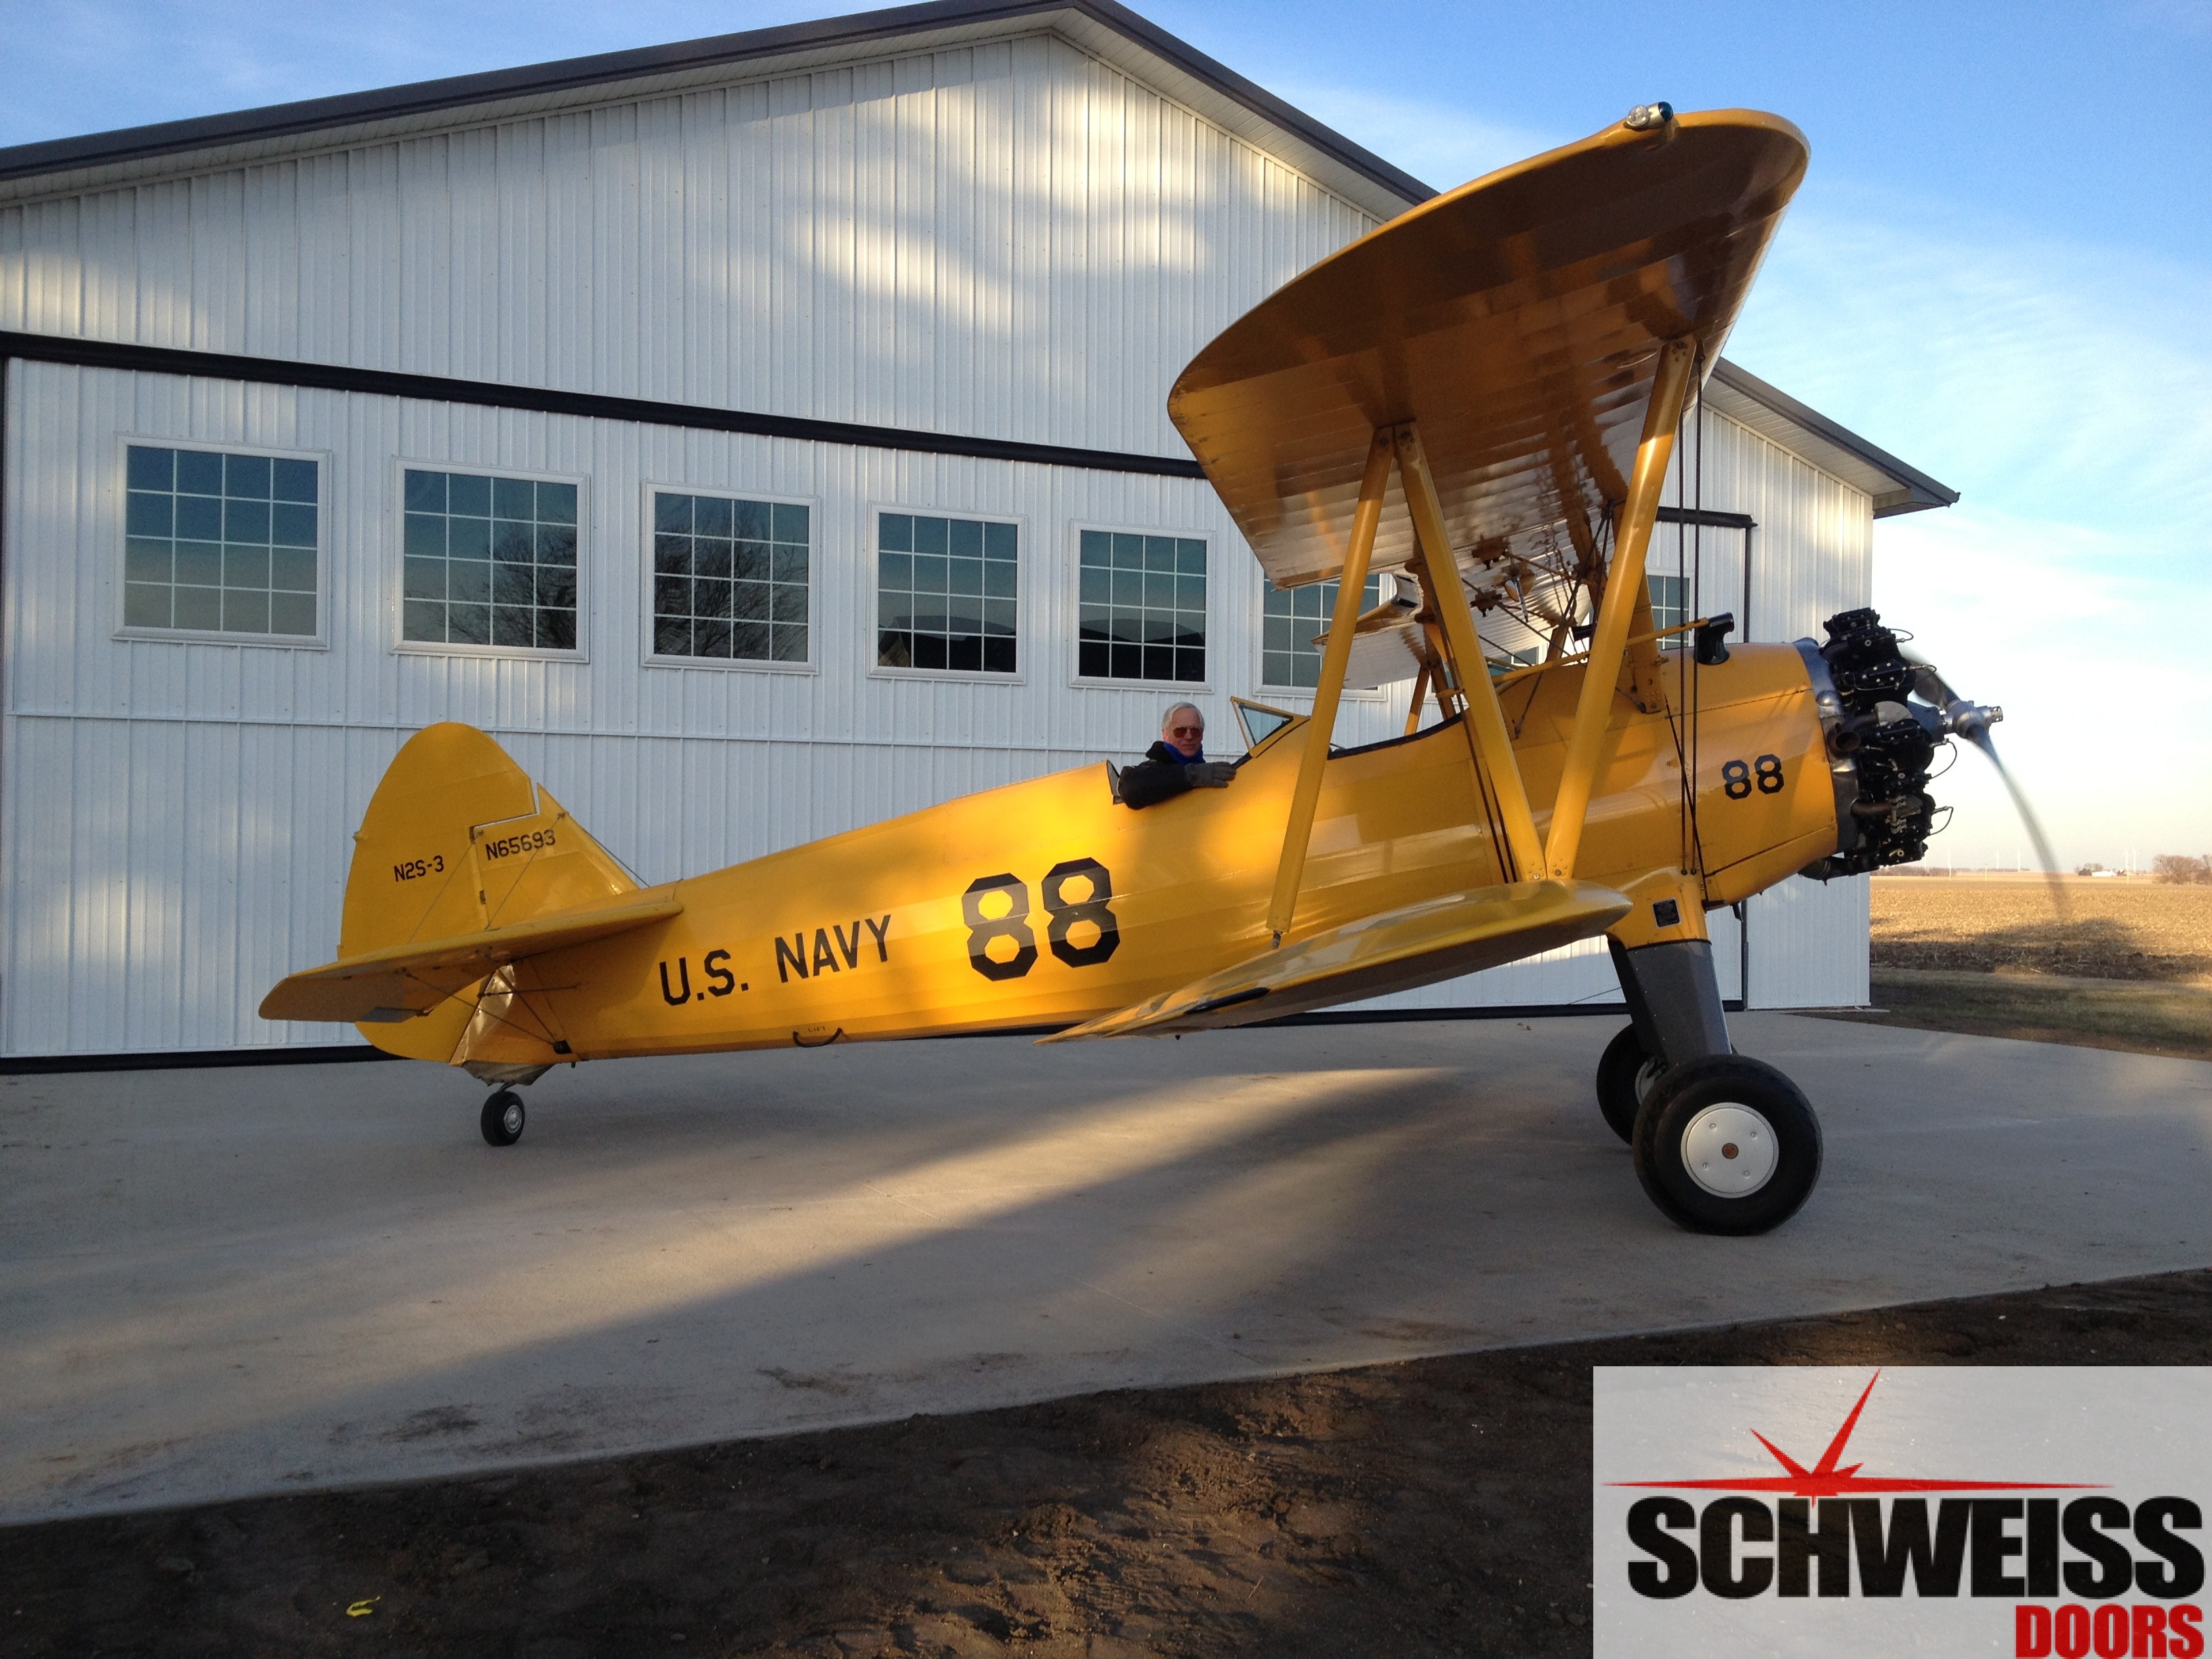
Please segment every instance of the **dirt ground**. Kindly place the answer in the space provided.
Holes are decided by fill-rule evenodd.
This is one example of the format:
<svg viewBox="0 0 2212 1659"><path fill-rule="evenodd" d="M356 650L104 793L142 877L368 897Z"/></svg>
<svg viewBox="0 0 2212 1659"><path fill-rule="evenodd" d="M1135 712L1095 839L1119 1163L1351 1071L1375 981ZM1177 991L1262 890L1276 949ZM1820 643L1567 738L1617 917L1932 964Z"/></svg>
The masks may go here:
<svg viewBox="0 0 2212 1659"><path fill-rule="evenodd" d="M505 1475L18 1528L0 1534L0 1652L11 1656L404 1654L561 1659L627 1654L1030 1656L1566 1655L1589 1650L1591 1366L1601 1364L2212 1364L2212 1271L1697 1333L1491 1352L1258 1382L1104 1395L1023 1408L698 1449Z"/></svg>
<svg viewBox="0 0 2212 1659"><path fill-rule="evenodd" d="M1871 1011L1827 1016L1917 1028L2212 1060L2212 887L2064 878L2065 920L2060 921L2048 881L2039 878L1923 876L1875 878L1872 886Z"/></svg>

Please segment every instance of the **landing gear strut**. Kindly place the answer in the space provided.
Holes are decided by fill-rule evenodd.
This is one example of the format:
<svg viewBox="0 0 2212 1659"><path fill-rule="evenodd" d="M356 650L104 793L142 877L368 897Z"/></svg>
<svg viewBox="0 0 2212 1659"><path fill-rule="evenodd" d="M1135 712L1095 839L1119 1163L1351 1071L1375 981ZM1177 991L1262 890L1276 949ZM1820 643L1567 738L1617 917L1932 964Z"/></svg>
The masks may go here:
<svg viewBox="0 0 2212 1659"><path fill-rule="evenodd" d="M1818 1181L1823 1148L1818 1121L1802 1091L1776 1068L1732 1052L1708 941L1691 940L1630 948L1608 941L1632 1022L1609 1043L1597 1071L1597 1095L1607 1123L1632 1146L1638 1179L1661 1211L1688 1231L1719 1234L1759 1234L1778 1225L1801 1206Z"/></svg>
<svg viewBox="0 0 2212 1659"><path fill-rule="evenodd" d="M520 1139L527 1118L521 1097L512 1089L501 1088L488 1097L481 1111L480 1126L483 1139L493 1147L507 1147Z"/></svg>

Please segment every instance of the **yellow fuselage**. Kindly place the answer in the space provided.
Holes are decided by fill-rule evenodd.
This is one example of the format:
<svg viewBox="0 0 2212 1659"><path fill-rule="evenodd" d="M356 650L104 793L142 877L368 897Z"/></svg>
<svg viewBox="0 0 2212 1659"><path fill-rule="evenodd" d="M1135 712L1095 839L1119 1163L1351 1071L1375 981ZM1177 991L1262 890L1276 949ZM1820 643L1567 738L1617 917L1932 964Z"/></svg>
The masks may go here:
<svg viewBox="0 0 2212 1659"><path fill-rule="evenodd" d="M1114 1011L1260 954L1270 945L1264 921L1298 761L1300 721L1261 743L1227 790L1198 790L1141 812L1115 803L1103 763L998 788L638 895L675 896L684 910L665 923L518 963L516 988L535 1012L532 1022L476 1022L463 1001L403 1026L363 1025L379 1044L424 1058L532 1062L1063 1025ZM1625 890L1686 892L1671 932L1643 904L1613 931L1626 944L1705 936L1699 905L1740 901L1835 849L1836 808L1825 744L1804 664L1791 647L1738 647L1726 664L1698 670L1695 839L1686 830L1678 722L1619 696L1576 875ZM1507 881L1461 726L1455 722L1330 760L1290 940L1435 895ZM1582 677L1574 664L1522 672L1500 684L1501 701L1540 829L1545 825ZM543 1018L565 1054L524 1028ZM1670 655L1663 676L1679 702L1680 664Z"/></svg>

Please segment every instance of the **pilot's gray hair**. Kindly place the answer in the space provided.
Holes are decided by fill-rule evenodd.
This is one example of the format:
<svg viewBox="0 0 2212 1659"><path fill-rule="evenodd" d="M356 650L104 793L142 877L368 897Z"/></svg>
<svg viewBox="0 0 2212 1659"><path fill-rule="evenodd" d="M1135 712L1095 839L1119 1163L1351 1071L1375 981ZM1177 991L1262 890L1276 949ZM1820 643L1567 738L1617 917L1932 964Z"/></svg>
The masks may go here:
<svg viewBox="0 0 2212 1659"><path fill-rule="evenodd" d="M1176 714L1186 709L1189 710L1195 715L1201 728L1206 725L1206 718L1202 709L1196 704L1186 701L1170 706L1164 714L1161 723L1163 733L1167 731L1172 723Z"/></svg>

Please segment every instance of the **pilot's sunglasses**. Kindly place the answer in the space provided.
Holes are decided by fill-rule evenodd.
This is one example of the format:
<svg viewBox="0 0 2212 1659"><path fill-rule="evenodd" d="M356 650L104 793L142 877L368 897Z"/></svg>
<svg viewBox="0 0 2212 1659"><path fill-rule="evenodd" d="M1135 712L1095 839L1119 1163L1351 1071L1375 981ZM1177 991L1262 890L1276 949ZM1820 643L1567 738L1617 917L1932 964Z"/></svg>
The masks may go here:
<svg viewBox="0 0 2212 1659"><path fill-rule="evenodd" d="M1183 735L1201 736L1204 729L1201 726L1178 725L1169 728L1170 734L1180 736Z"/></svg>

